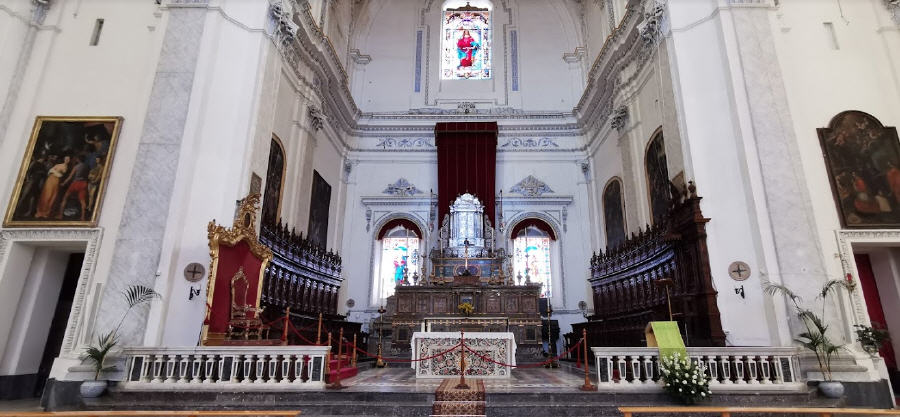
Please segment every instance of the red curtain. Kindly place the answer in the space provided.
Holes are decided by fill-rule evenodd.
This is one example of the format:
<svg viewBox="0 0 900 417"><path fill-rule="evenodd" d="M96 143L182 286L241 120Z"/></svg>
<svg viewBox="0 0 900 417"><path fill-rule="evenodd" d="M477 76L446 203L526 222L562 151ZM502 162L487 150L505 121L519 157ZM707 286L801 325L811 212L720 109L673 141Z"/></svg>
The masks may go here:
<svg viewBox="0 0 900 417"><path fill-rule="evenodd" d="M398 226L402 226L408 230L412 231L417 237L421 237L422 233L416 224L409 220L400 218L402 219L395 219L391 220L382 227L378 234L378 240L383 239L386 234L393 229Z"/></svg>
<svg viewBox="0 0 900 417"><path fill-rule="evenodd" d="M867 308L870 320L874 327L885 329L887 328L887 320L884 312L869 255L867 254L854 254L860 283ZM886 341L880 350L880 355L884 358L886 366L890 369L897 370L897 365L896 356L890 341Z"/></svg>
<svg viewBox="0 0 900 417"><path fill-rule="evenodd" d="M467 192L476 196L484 205L484 212L495 225L495 206L496 156L498 127L496 122L448 122L435 124L435 133L438 161L438 222L442 222L445 215L449 213L449 207L458 196Z"/></svg>
<svg viewBox="0 0 900 417"><path fill-rule="evenodd" d="M556 240L556 237L553 228L548 224L542 220L534 218L528 218L523 220L516 224L512 231L510 236L515 239L520 232L529 226L533 226L545 232L550 236L551 240Z"/></svg>

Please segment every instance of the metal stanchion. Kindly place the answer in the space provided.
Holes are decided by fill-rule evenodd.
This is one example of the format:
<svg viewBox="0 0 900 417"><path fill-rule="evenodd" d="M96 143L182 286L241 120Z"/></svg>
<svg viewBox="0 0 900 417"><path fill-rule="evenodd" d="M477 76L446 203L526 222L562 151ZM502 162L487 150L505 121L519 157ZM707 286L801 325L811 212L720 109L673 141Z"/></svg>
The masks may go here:
<svg viewBox="0 0 900 417"><path fill-rule="evenodd" d="M455 388L458 389L469 389L469 387L465 381L465 350L464 335L464 331L461 331L460 346L460 381Z"/></svg>
<svg viewBox="0 0 900 417"><path fill-rule="evenodd" d="M585 379L584 383L580 388L580 390L585 391L597 391L597 387L590 382L589 373L588 346L586 331L586 328L582 330L583 336L582 342L584 345L584 369ZM598 373L599 375L599 368Z"/></svg>
<svg viewBox="0 0 900 417"><path fill-rule="evenodd" d="M386 311L385 306L380 306L378 311L380 315L379 320L380 323L379 328L379 336L378 343L377 358L375 366L379 368L384 368L386 365L385 361L382 358L383 353L382 348L383 326L383 315Z"/></svg>
<svg viewBox="0 0 900 417"><path fill-rule="evenodd" d="M320 345L321 343L322 322L322 314L320 311L318 319L318 327L316 339L316 345Z"/></svg>

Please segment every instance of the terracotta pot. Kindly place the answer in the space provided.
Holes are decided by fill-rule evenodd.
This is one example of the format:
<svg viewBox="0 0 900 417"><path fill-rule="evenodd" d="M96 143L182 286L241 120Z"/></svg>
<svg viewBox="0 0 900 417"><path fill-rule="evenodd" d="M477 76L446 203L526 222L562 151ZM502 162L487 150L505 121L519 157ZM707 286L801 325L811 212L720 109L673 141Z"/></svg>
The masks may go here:
<svg viewBox="0 0 900 417"><path fill-rule="evenodd" d="M105 391L107 387L107 380L87 380L89 381L84 381L80 387L80 393L83 398L96 398L102 395Z"/></svg>
<svg viewBox="0 0 900 417"><path fill-rule="evenodd" d="M844 393L844 387L842 383L837 381L823 381L818 384L818 389L825 397L834 399L841 398Z"/></svg>

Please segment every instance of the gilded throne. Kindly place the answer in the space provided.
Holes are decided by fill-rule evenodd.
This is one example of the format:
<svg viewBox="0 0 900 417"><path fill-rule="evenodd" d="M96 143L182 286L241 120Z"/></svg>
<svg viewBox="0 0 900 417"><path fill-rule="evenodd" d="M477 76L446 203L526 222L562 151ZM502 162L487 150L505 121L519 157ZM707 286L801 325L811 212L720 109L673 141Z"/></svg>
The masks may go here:
<svg viewBox="0 0 900 417"><path fill-rule="evenodd" d="M260 318L263 309L260 306L264 273L273 256L272 251L260 242L255 229L258 205L260 198L260 194L251 194L242 200L238 213L231 228L215 224L215 219L208 224L208 235L211 260L207 292L207 311L204 323L201 344L206 345L222 345L239 343L235 340L261 339L267 331Z"/></svg>

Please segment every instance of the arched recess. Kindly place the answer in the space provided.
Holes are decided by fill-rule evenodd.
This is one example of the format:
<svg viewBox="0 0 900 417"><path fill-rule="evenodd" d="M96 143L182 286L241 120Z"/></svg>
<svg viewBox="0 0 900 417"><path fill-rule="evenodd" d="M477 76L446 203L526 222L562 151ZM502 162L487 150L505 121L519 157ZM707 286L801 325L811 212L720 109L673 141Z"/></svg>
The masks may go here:
<svg viewBox="0 0 900 417"><path fill-rule="evenodd" d="M608 249L621 245L626 239L626 217L624 201L624 189L622 180L618 177L612 177L605 186L602 196L602 202L606 240Z"/></svg>
<svg viewBox="0 0 900 417"><path fill-rule="evenodd" d="M647 189L650 211L650 218L653 225L659 222L668 214L670 198L670 183L662 128L661 127L656 130L646 148L644 162Z"/></svg>
<svg viewBox="0 0 900 417"><path fill-rule="evenodd" d="M875 117L862 111L843 111L831 119L828 128L817 129L834 198L842 226L846 228L900 228L900 145L896 128L886 127Z"/></svg>
<svg viewBox="0 0 900 417"><path fill-rule="evenodd" d="M273 134L270 146L270 150L263 198L261 222L264 225L271 226L276 224L280 217L280 212L286 166L285 151L283 145L278 137Z"/></svg>
<svg viewBox="0 0 900 417"><path fill-rule="evenodd" d="M423 232L428 230L422 220L410 213L393 213L378 220L375 224L372 240L372 250L370 271L370 306L384 305L387 297L393 294L395 278L388 276L385 262L394 262L385 257L396 254L398 247L386 246L398 242L392 241L399 236L391 236L392 232L396 232L402 228L412 231L407 238L405 249L398 252L404 252L411 257L426 254L427 236ZM413 259L407 259L407 264L409 279L412 280L412 274L417 271L421 277L424 272L423 258L417 257L413 268Z"/></svg>
<svg viewBox="0 0 900 417"><path fill-rule="evenodd" d="M509 241L507 246L512 257L513 270L511 275L519 282L525 282L527 276L533 282L543 282L547 284L541 291L541 297L559 300L565 302L563 290L563 271L559 228L555 221L544 213L528 212L514 217L511 221L507 237ZM537 273L532 275L533 267L538 267Z"/></svg>

